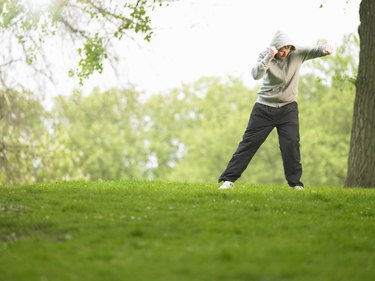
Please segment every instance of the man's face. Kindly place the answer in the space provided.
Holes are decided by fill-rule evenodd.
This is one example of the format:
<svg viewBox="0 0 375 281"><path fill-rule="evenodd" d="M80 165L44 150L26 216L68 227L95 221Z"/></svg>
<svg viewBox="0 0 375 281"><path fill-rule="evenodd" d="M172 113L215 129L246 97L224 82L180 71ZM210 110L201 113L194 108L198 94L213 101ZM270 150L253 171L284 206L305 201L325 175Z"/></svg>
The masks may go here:
<svg viewBox="0 0 375 281"><path fill-rule="evenodd" d="M279 49L277 54L275 55L276 57L277 58L281 60L285 59L289 54L291 50L292 46L288 45L286 46L285 46Z"/></svg>

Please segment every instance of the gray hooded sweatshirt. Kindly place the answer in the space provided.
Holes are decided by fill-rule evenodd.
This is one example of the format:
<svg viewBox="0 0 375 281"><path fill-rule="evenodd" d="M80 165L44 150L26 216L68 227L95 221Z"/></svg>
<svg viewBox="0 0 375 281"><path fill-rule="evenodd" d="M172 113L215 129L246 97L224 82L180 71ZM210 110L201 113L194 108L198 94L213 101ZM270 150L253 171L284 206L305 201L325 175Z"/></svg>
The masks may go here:
<svg viewBox="0 0 375 281"><path fill-rule="evenodd" d="M298 47L295 46L290 38L284 33L280 31L277 31L272 40L270 46L274 46L278 49L291 44L292 48L287 58L280 60L270 55L270 48L265 49L259 56L256 64L252 70L252 75L255 80L263 78L263 82L257 95L257 102L263 104L274 107L280 107L297 100L296 99L298 94L298 87L299 73L302 63L307 60L324 56L323 50L325 46L317 46L312 48Z"/></svg>

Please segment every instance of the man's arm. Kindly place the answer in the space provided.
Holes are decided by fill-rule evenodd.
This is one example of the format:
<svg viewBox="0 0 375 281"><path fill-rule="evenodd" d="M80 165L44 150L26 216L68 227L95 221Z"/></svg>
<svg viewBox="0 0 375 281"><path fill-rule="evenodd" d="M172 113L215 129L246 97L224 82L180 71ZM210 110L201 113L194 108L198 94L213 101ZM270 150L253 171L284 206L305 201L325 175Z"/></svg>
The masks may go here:
<svg viewBox="0 0 375 281"><path fill-rule="evenodd" d="M320 57L332 54L333 52L333 47L330 45L321 45L323 46L318 46L311 48L298 48L298 54L299 52L301 56L303 61L304 61Z"/></svg>
<svg viewBox="0 0 375 281"><path fill-rule="evenodd" d="M252 75L255 80L258 80L262 78L266 72L269 67L270 60L277 54L277 50L273 45L265 50L259 55L258 60L256 64L253 68L252 71Z"/></svg>

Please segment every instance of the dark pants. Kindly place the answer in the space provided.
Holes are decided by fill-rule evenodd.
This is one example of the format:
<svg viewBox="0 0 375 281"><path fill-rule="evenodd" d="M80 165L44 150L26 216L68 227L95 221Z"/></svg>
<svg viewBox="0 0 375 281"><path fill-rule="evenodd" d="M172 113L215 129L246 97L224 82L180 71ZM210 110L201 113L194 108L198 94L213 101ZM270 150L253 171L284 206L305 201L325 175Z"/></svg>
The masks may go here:
<svg viewBox="0 0 375 281"><path fill-rule="evenodd" d="M229 162L227 167L220 177L218 181L230 181L234 182L239 178L246 168L258 149L268 136L275 126L278 132L280 148L283 161L285 177L290 186L304 186L300 180L302 175L302 167L300 157L300 147L298 108L296 101L281 107L272 107L257 103L254 106L245 132L242 141L240 142L236 151Z"/></svg>

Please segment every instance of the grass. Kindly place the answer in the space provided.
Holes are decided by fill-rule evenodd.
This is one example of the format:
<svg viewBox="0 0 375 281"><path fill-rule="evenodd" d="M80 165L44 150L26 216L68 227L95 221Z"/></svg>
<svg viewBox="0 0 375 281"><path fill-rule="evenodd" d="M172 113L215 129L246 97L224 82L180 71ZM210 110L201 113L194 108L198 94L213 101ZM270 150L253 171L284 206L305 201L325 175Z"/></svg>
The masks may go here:
<svg viewBox="0 0 375 281"><path fill-rule="evenodd" d="M0 188L0 281L91 280L245 280L341 280L375 280L375 222L374 215L375 189L311 188L302 191L294 191L282 186L252 186L240 185L234 190L218 191L216 185L194 184L181 184L161 182L122 181L118 182L84 182L62 183Z"/></svg>

